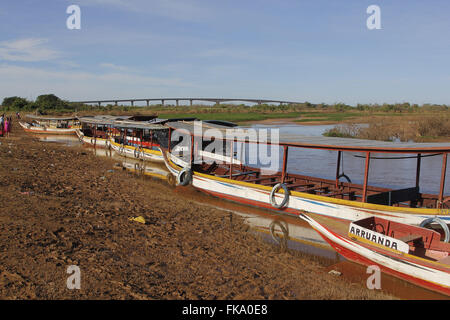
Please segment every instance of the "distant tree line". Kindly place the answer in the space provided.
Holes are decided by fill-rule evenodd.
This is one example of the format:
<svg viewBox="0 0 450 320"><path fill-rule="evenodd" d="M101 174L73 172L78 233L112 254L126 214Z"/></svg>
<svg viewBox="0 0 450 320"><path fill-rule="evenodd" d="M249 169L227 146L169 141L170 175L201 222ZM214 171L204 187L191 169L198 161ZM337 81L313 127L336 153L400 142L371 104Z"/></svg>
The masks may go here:
<svg viewBox="0 0 450 320"><path fill-rule="evenodd" d="M425 111L445 111L449 110L449 106L445 105L427 104L420 105L407 103L383 104L357 104L356 107L343 103L328 104L324 103L315 104L308 102L296 104L271 105L267 104L256 105L252 107L251 112L271 112L275 113L280 112L297 112L305 110L316 110L332 112L345 112L349 111L372 112L383 112L406 113ZM53 94L44 94L37 97L35 101L31 101L21 97L15 96L4 98L0 110L7 111L37 111L43 114L51 112L68 112L92 110L108 111L109 110L118 110L127 111L147 108L140 106L129 106L123 105L119 106L115 106L111 104L99 106L71 102L61 99ZM148 108L162 108L165 110L175 109L176 110L190 111L197 110L196 112L227 112L231 109L235 112L249 112L249 106L241 104L241 105L221 103L223 104L211 106L203 105L196 106L202 109L193 109L188 106L179 106L181 107L154 105Z"/></svg>
<svg viewBox="0 0 450 320"><path fill-rule="evenodd" d="M8 97L4 97L2 104L1 109L5 111L32 111L37 110L42 113L46 113L48 111L69 111L82 110L87 108L91 108L91 106L76 103L72 103L61 99L53 94L44 94L37 97L35 101L31 101L21 97L16 96Z"/></svg>

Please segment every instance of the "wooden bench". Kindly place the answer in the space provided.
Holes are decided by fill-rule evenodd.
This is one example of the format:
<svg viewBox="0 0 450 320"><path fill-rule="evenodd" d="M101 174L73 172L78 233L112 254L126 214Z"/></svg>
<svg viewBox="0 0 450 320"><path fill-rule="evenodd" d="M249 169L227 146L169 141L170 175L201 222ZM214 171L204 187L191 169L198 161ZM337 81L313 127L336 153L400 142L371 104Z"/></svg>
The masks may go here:
<svg viewBox="0 0 450 320"><path fill-rule="evenodd" d="M257 173L260 171L247 171L249 172L244 172L232 174L232 177L236 177L244 175L255 174L253 173ZM217 177L219 177L224 178L229 177L229 173L228 175L221 175ZM242 181L248 182L248 180L244 180Z"/></svg>
<svg viewBox="0 0 450 320"><path fill-rule="evenodd" d="M274 179L279 177L279 175L272 175L274 176L269 176L257 178L245 180L242 181L244 182L256 182L268 179Z"/></svg>
<svg viewBox="0 0 450 320"><path fill-rule="evenodd" d="M397 239L406 243L410 242L414 242L414 241L422 239L422 236L411 234L410 235L402 236L404 237L400 237Z"/></svg>
<svg viewBox="0 0 450 320"><path fill-rule="evenodd" d="M301 187L314 186L314 183L295 183L291 184L289 184L288 183L287 188L290 189Z"/></svg>
<svg viewBox="0 0 450 320"><path fill-rule="evenodd" d="M397 203L410 201L413 202L418 200L420 195L418 187L411 187L413 188L408 188L388 191L374 194L367 196L367 202L377 204L386 205L390 206Z"/></svg>

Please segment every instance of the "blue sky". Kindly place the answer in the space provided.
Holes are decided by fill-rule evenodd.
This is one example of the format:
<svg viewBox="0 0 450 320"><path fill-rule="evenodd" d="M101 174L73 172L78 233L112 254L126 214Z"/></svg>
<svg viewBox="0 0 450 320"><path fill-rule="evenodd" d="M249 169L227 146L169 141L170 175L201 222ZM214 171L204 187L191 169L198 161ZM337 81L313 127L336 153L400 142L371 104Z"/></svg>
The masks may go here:
<svg viewBox="0 0 450 320"><path fill-rule="evenodd" d="M189 97L215 97L260 98L332 103L343 102L354 105L358 103L388 103L401 102L450 104L450 37L449 1L370 1L358 0L336 1L267 0L227 1L157 0L70 0L22 1L4 0L0 4L0 98L16 95L32 99L40 94L53 93L67 100L128 98ZM81 7L81 30L66 29L67 8L71 3ZM366 27L367 7L376 3L381 9L381 30L370 30Z"/></svg>

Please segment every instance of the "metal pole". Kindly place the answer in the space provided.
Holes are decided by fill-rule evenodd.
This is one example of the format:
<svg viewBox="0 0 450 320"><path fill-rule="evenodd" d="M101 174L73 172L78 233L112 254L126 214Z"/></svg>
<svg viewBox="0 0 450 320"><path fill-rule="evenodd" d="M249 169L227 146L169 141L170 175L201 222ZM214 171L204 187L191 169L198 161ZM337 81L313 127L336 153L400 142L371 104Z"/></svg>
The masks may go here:
<svg viewBox="0 0 450 320"><path fill-rule="evenodd" d="M367 190L368 178L369 170L370 156L370 152L366 152L365 172L364 178L363 193L363 202L367 202Z"/></svg>
<svg viewBox="0 0 450 320"><path fill-rule="evenodd" d="M234 152L234 138L233 141L231 143L231 147L230 162L230 166L229 179L232 179L232 169L234 154L233 156Z"/></svg>
<svg viewBox="0 0 450 320"><path fill-rule="evenodd" d="M191 168L192 168L194 160L194 136L195 135L191 134L191 145L190 152L191 150L190 157L190 164Z"/></svg>
<svg viewBox="0 0 450 320"><path fill-rule="evenodd" d="M337 163L336 174L336 189L338 188L339 184L340 167L341 163L341 159L342 151L338 151Z"/></svg>
<svg viewBox="0 0 450 320"><path fill-rule="evenodd" d="M420 182L420 177L421 161L421 156L420 152L417 156L417 160L416 175L416 186L418 189Z"/></svg>
<svg viewBox="0 0 450 320"><path fill-rule="evenodd" d="M447 153L444 153L443 156L442 170L441 175L441 179L439 197L438 201L439 203L439 208L442 208L442 204L444 193L445 181L447 162Z"/></svg>
<svg viewBox="0 0 450 320"><path fill-rule="evenodd" d="M171 128L169 128L168 139L168 150L170 154L171 151Z"/></svg>
<svg viewBox="0 0 450 320"><path fill-rule="evenodd" d="M288 150L288 146L284 146L283 160L282 175L282 181L280 182L284 183L285 182L287 167Z"/></svg>

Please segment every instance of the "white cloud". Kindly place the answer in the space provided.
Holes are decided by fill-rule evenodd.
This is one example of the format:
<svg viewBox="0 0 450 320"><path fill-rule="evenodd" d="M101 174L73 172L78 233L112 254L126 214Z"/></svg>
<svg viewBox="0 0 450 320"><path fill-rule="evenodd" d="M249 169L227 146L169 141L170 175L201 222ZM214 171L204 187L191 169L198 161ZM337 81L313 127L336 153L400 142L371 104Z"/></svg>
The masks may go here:
<svg viewBox="0 0 450 320"><path fill-rule="evenodd" d="M197 1L189 0L153 0L151 1L145 0L78 0L79 6L92 6L115 7L124 10L148 14L152 14L177 20L192 21L196 21L213 18L215 15L213 11L205 7L205 3L201 3Z"/></svg>
<svg viewBox="0 0 450 320"><path fill-rule="evenodd" d="M127 66L122 66L111 63L100 63L99 66L103 68L109 69L115 71L127 72L132 71L132 68L126 67Z"/></svg>
<svg viewBox="0 0 450 320"><path fill-rule="evenodd" d="M31 62L53 60L59 56L58 52L44 46L48 41L47 39L35 38L25 38L16 40L0 42L0 60L13 61Z"/></svg>
<svg viewBox="0 0 450 320"><path fill-rule="evenodd" d="M155 95L155 92L168 92L182 88L192 88L193 85L178 78L170 78L154 77L124 72L114 72L96 73L81 71L71 71L51 70L40 68L18 66L9 64L0 64L0 97L12 96L16 95L25 97L36 96L45 93L53 93L62 98L70 100L74 100L97 99L150 96Z"/></svg>

